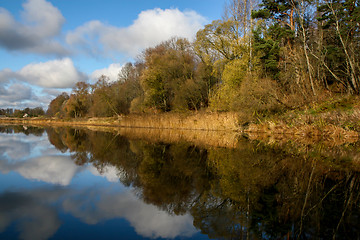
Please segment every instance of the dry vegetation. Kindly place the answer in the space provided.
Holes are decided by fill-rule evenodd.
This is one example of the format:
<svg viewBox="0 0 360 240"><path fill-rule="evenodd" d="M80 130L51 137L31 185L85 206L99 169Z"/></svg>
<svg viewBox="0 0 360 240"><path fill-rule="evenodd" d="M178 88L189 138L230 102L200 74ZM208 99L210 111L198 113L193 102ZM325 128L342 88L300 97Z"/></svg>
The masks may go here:
<svg viewBox="0 0 360 240"><path fill-rule="evenodd" d="M84 118L68 119L46 118L0 118L0 122L7 123L27 124L52 125L67 125L76 126L81 125L104 126L112 126L134 128L144 128L167 129L207 130L218 131L236 131L239 129L237 123L237 114L229 112L217 113L212 113L198 112L196 113L190 113L186 114L176 113L150 114L132 114L118 117L98 118Z"/></svg>
<svg viewBox="0 0 360 240"><path fill-rule="evenodd" d="M320 104L314 104L302 107L296 110L291 110L279 115L275 115L262 119L258 119L257 124L250 124L248 128L245 131L250 134L252 138L256 139L267 138L266 136L271 136L278 139L285 138L278 135L288 135L288 137L304 143L311 139L311 141L323 141L331 142L331 144L341 144L345 142L353 142L358 140L360 128L360 110L359 97L355 96L345 96L347 97L329 98Z"/></svg>
<svg viewBox="0 0 360 240"><path fill-rule="evenodd" d="M53 118L1 118L0 122L23 124L51 125L92 126L109 126L129 128L135 128L156 129L160 130L154 135L161 135L164 129L187 130L224 131L244 132L248 134L254 139L262 139L266 138L279 139L283 138L288 139L298 139L302 141L327 141L340 143L357 141L360 130L360 110L359 97L355 96L345 96L347 97L329 98L320 104L310 104L294 110L290 110L283 112L262 117L255 114L250 114L230 112L187 112L179 113L175 112L163 113L153 113L131 114L116 117L100 118L69 118L65 119ZM191 131L185 131L179 135L184 135ZM248 104L251 104L251 98L248 98ZM180 138L187 138L183 136Z"/></svg>

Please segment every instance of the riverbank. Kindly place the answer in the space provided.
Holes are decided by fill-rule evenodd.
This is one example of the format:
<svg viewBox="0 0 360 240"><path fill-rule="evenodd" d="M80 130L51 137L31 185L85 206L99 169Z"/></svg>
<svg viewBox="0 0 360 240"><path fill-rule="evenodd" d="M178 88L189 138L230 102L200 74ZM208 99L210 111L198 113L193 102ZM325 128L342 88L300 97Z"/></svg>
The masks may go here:
<svg viewBox="0 0 360 240"><path fill-rule="evenodd" d="M279 139L283 138L288 139L311 139L311 141L327 141L341 143L358 141L360 134L360 103L358 97L332 99L322 103L305 106L300 109L287 111L262 118L257 118L250 122L244 122L238 114L234 112L189 112L185 113L139 114L130 114L125 116L105 118L86 118L70 119L48 118L43 117L35 118L0 118L0 123L11 124L40 125L38 126L90 126L99 127L100 126L130 128L188 130L217 131L227 131L247 134L252 139Z"/></svg>
<svg viewBox="0 0 360 240"><path fill-rule="evenodd" d="M234 113L197 113L190 114L169 113L159 114L131 114L126 116L106 118L67 119L46 118L42 117L38 118L0 118L0 123L5 125L10 124L35 126L44 127L74 127L87 129L97 131L113 132L131 139L140 139L152 142L164 142L168 143L189 142L198 146L209 147L235 148L240 128L237 124L237 115Z"/></svg>
<svg viewBox="0 0 360 240"><path fill-rule="evenodd" d="M323 102L311 104L298 109L286 111L280 114L276 114L263 119L259 119L255 122L249 125L244 131L252 134L256 139L256 135L263 135L260 137L264 139L264 135L271 136L280 136L287 135L294 136L294 138L301 139L312 138L310 139L328 140L342 142L351 142L358 141L360 134L360 98L356 96L348 96L339 98L329 99Z"/></svg>
<svg viewBox="0 0 360 240"><path fill-rule="evenodd" d="M217 131L239 131L238 119L236 113L223 112L221 113L212 113L199 112L195 113L174 113L152 114L130 114L125 116L104 118L85 118L69 119L47 118L43 117L35 118L0 118L0 123L15 124L27 124L47 126L49 125L58 126L109 126L129 128L142 128L163 129L194 130Z"/></svg>

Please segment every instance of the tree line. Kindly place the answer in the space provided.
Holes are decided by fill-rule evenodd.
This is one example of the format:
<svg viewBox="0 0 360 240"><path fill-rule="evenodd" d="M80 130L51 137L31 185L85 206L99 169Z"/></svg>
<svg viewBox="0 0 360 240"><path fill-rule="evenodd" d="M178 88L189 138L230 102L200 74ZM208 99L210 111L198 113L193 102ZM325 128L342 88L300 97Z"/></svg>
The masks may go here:
<svg viewBox="0 0 360 240"><path fill-rule="evenodd" d="M34 108L27 108L20 110L22 109L5 108L7 109L0 109L0 116L12 117L16 117L21 118L25 116L28 117L36 117L45 115L45 112L42 107L36 107Z"/></svg>
<svg viewBox="0 0 360 240"><path fill-rule="evenodd" d="M297 108L309 103L322 100L335 95L360 95L359 60L359 43L360 13L359 0L261 0L229 0L226 4L222 19L214 21L197 32L196 39L192 42L186 39L175 37L143 51L135 63L127 63L119 73L117 81L111 83L107 76L101 76L94 85L79 81L70 94L62 93L50 102L47 112L48 116L67 117L104 117L139 112L195 111L203 109L214 111L237 111L249 116L269 114Z"/></svg>

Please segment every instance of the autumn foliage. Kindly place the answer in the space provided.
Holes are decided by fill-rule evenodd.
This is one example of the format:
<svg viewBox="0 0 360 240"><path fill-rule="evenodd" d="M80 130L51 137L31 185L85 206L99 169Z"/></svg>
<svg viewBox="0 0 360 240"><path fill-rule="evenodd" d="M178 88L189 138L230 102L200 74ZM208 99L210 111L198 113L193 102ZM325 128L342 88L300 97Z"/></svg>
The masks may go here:
<svg viewBox="0 0 360 240"><path fill-rule="evenodd" d="M76 118L81 117L97 117L116 116L132 113L156 113L174 111L178 112L203 110L218 111L235 111L252 118L300 108L306 104L322 101L330 96L339 95L360 95L359 58L359 28L360 8L357 0L293 1L283 0L279 1L265 0L259 3L252 0L232 0L227 2L223 18L212 22L198 32L193 42L183 38L174 38L144 50L135 63L127 63L120 72L117 81L112 82L104 75L95 84L77 83L70 95L61 94L50 103L47 113L51 116Z"/></svg>

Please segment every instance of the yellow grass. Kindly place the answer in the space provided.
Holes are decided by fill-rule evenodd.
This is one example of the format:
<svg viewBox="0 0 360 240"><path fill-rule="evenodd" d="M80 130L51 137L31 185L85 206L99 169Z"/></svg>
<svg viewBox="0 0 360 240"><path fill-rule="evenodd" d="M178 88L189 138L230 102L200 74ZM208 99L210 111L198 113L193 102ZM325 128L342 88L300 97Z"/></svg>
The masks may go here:
<svg viewBox="0 0 360 240"><path fill-rule="evenodd" d="M122 116L118 118L99 118L77 119L69 119L67 120L51 118L4 118L0 119L0 122L6 123L23 124L54 125L66 125L77 126L82 125L105 126L116 126L121 127L142 128L169 129L207 130L215 130L219 131L228 130L235 131L239 129L237 125L237 118L235 113L195 113L191 114L169 113L162 114L131 114L126 116Z"/></svg>

